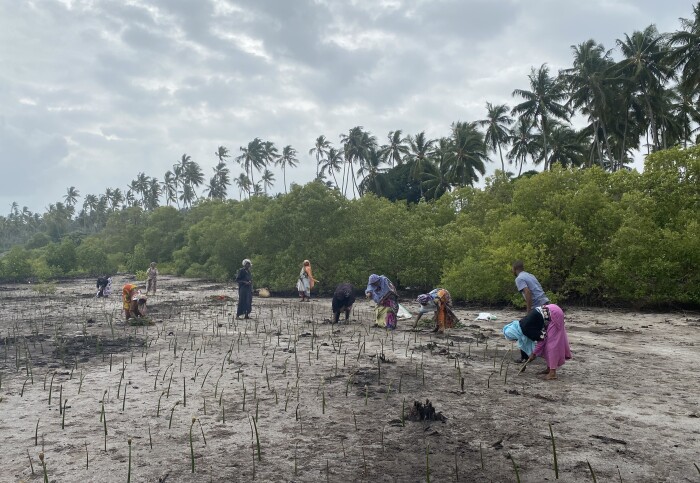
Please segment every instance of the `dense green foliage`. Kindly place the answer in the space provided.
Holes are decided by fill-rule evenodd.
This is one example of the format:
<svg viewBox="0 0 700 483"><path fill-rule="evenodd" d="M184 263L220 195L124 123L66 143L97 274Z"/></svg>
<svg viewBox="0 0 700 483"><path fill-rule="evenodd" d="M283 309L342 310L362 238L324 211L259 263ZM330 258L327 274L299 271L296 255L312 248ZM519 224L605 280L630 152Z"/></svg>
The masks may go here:
<svg viewBox="0 0 700 483"><path fill-rule="evenodd" d="M288 194L275 197L255 196L245 200L205 200L183 210L163 206L147 212L136 206L110 213L104 230L93 235L66 236L56 243L35 237L25 246L15 246L0 259L0 275L3 280L46 279L59 275L112 273L116 270L142 271L152 259L158 261L162 272L220 280L232 280L243 258L252 258L256 286L266 286L277 293L292 293L302 259L311 259L320 290L328 292L345 280L363 288L370 273L383 273L403 286L426 289L442 284L458 299L484 303L520 302L509 267L512 261L520 258L556 299L622 303L638 305L700 304L700 147L660 151L648 156L643 174L632 171L607 172L600 168L580 169L556 167L549 171L512 180L501 173L489 179L485 189L465 187L429 202L409 203L368 195L351 200L317 180L302 187L293 185Z"/></svg>

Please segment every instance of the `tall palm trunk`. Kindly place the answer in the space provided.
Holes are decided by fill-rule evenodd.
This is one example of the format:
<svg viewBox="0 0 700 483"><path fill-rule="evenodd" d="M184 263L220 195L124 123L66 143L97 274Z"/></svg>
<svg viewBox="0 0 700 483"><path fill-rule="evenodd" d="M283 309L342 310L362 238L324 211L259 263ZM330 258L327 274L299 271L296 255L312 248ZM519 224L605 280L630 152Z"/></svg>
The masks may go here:
<svg viewBox="0 0 700 483"><path fill-rule="evenodd" d="M287 194L286 176L286 167L283 163L283 182L285 189L285 194Z"/></svg>
<svg viewBox="0 0 700 483"><path fill-rule="evenodd" d="M503 156L502 153L501 144L499 141L498 146L498 148L501 162L502 166L502 170L505 174L505 168Z"/></svg>

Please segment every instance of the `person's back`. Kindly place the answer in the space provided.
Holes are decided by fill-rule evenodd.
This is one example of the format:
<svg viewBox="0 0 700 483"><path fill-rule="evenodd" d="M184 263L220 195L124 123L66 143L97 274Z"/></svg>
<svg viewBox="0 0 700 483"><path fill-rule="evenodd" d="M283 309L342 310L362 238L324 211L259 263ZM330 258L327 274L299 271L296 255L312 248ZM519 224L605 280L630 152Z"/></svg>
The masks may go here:
<svg viewBox="0 0 700 483"><path fill-rule="evenodd" d="M523 270L518 273L515 280L516 287L521 293L526 288L530 291L532 299L532 307L536 307L550 303L541 285L535 276L530 273Z"/></svg>

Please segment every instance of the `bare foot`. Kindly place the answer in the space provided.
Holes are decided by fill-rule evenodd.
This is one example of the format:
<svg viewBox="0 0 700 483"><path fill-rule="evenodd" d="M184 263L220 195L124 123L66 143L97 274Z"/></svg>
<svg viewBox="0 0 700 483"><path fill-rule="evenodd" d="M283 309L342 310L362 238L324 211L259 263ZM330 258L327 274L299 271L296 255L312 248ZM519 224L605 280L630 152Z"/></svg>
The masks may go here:
<svg viewBox="0 0 700 483"><path fill-rule="evenodd" d="M552 371L547 374L544 379L547 380L555 380L557 379L556 372Z"/></svg>

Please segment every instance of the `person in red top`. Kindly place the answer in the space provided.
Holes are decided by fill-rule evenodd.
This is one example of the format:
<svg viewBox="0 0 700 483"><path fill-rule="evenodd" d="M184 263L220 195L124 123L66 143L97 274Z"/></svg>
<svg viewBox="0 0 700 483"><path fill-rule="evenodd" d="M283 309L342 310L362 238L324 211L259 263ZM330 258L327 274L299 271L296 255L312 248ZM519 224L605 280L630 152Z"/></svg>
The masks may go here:
<svg viewBox="0 0 700 483"><path fill-rule="evenodd" d="M147 301L147 297L141 293L140 288L134 284L124 284L122 292L123 310L126 319L145 316L147 309L146 305Z"/></svg>

